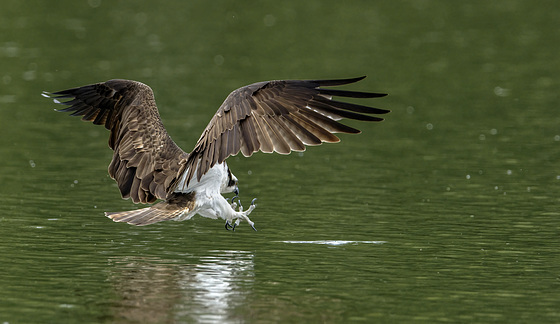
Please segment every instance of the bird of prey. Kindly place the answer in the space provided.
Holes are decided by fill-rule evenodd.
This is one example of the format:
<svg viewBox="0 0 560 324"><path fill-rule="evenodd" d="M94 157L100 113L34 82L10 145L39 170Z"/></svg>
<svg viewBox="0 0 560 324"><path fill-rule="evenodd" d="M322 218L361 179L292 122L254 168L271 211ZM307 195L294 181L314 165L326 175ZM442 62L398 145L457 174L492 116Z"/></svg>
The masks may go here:
<svg viewBox="0 0 560 324"><path fill-rule="evenodd" d="M108 145L115 152L107 172L117 183L123 199L131 198L133 202L146 204L161 201L146 208L128 211L104 213L112 220L140 226L168 220L183 221L191 218L196 214L213 219L224 218L226 229L234 229L243 219L255 230L254 224L248 217L255 207L254 199L248 209L244 210L238 197L238 180L232 173L224 160L241 152L246 158L257 152L288 154L292 151L304 151L306 145L318 145L324 142L339 142L339 138L332 133L361 133L358 129L341 124L339 120L345 118L366 121L380 121L384 119L371 114L386 114L388 110L333 100L333 97L362 98L382 97L387 94L325 88L361 81L364 77L328 80L283 80L260 82L242 87L230 93L208 124L192 151L188 153L182 150L169 136L160 118L152 89L141 82L117 79L51 93L44 92L43 96L51 98L57 103L68 107L57 111L70 112L72 116L82 116L82 120L105 126L110 132ZM225 199L222 194L233 192L237 195L230 201Z"/></svg>

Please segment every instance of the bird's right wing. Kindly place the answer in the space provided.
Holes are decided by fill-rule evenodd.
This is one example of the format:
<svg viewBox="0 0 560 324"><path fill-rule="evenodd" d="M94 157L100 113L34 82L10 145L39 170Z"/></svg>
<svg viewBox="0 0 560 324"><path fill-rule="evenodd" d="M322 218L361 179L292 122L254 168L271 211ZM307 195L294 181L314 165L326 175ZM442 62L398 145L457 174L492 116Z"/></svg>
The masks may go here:
<svg viewBox="0 0 560 324"><path fill-rule="evenodd" d="M151 203L158 199L166 199L172 192L180 175L179 172L186 161L187 154L179 148L169 136L161 121L152 90L149 86L136 81L124 80L111 80L109 81L51 93L43 93L47 97L52 98L58 103L69 107L58 111L71 112L73 116L83 116L82 120L91 121L95 124L104 126L111 131L109 145L114 151L114 155L108 170L111 177L116 180L123 198L130 198L136 203ZM69 101L60 101L65 99Z"/></svg>

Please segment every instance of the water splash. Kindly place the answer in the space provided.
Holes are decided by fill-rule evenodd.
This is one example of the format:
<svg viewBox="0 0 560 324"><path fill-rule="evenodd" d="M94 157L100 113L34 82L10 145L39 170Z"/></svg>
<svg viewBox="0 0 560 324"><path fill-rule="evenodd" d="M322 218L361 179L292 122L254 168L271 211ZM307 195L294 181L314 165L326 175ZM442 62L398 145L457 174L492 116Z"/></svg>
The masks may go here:
<svg viewBox="0 0 560 324"><path fill-rule="evenodd" d="M385 241L360 241L338 240L318 240L316 241L277 241L279 242L293 244L313 244L326 245L337 246L350 244L354 245L361 244L381 244L388 243Z"/></svg>

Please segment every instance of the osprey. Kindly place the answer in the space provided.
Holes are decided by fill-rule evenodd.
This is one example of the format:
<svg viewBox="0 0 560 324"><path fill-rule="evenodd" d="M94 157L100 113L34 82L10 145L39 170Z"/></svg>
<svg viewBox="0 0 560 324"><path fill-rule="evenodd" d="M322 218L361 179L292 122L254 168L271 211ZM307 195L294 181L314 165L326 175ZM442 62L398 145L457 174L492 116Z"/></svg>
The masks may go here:
<svg viewBox="0 0 560 324"><path fill-rule="evenodd" d="M257 152L288 154L292 151L304 151L306 145L318 145L324 142L339 142L339 138L332 133L361 133L356 129L337 122L343 118L367 121L380 121L384 119L368 114L385 114L388 110L332 100L333 97L365 98L383 97L387 94L331 89L322 88L353 83L362 80L364 77L333 80L292 80L259 82L235 90L228 96L208 124L192 151L187 153L177 146L168 134L160 118L152 89L141 82L117 79L51 93L43 92L43 96L53 98L55 103L69 106L57 111L70 112L72 116L83 116L82 120L105 126L110 131L109 146L114 152L113 157L108 169L109 174L117 183L123 199L131 198L134 203L154 203L157 199L161 201L149 207L130 211L104 213L112 220L140 226L168 220L182 221L190 219L196 214L215 219L224 218L226 229L234 229L242 220L247 221L254 230L254 224L248 217L255 207L255 198L248 209L244 210L238 197L238 180L232 173L224 160L241 152L246 158ZM229 202L221 194L233 192L237 195Z"/></svg>

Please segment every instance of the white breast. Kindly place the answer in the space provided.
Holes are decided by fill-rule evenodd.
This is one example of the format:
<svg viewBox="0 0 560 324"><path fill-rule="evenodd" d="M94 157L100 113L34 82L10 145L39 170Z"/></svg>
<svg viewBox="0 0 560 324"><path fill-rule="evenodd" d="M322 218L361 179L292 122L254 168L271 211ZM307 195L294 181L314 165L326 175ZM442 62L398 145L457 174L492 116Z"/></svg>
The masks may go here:
<svg viewBox="0 0 560 324"><path fill-rule="evenodd" d="M222 184L227 180L228 176L227 169L228 169L227 165L224 161L223 163L214 165L213 167L208 170L208 172L201 177L200 181L197 180L196 171L194 176L191 180L187 187L185 179L188 173L188 169L184 172L180 181L175 191L176 192L186 193L194 191L200 192L204 191L210 193L210 192L219 194Z"/></svg>

